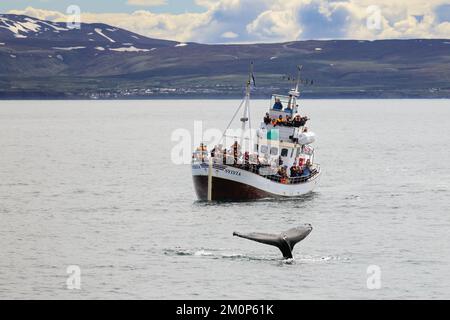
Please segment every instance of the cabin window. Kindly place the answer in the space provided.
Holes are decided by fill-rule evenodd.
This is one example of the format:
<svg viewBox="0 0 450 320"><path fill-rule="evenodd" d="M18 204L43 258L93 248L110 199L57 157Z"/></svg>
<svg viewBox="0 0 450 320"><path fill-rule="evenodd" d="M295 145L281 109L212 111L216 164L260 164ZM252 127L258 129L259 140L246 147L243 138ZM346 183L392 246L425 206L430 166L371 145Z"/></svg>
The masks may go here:
<svg viewBox="0 0 450 320"><path fill-rule="evenodd" d="M288 153L288 149L284 148L281 150L281 156L283 157L287 157Z"/></svg>
<svg viewBox="0 0 450 320"><path fill-rule="evenodd" d="M274 147L271 147L270 150L270 155L278 155L278 148Z"/></svg>
<svg viewBox="0 0 450 320"><path fill-rule="evenodd" d="M268 146L266 145L261 145L260 150L261 153L266 154L268 153Z"/></svg>

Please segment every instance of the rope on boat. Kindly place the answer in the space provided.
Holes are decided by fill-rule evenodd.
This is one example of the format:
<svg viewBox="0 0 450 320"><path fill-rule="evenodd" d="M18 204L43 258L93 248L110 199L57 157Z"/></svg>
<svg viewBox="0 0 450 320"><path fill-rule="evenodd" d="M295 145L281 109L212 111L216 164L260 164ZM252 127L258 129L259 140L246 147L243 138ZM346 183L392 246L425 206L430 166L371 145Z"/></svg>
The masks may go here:
<svg viewBox="0 0 450 320"><path fill-rule="evenodd" d="M246 100L247 97L244 97L241 102L239 106L235 112L232 118L224 131L222 136L219 142L219 145L222 142L227 130L229 129L232 123L242 106Z"/></svg>

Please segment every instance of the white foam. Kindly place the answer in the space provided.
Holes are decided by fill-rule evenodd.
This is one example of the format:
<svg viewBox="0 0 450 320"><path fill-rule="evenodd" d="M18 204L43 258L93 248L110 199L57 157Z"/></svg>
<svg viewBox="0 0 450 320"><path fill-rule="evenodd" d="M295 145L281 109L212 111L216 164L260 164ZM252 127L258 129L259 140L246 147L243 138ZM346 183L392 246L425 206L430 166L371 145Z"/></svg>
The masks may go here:
<svg viewBox="0 0 450 320"><path fill-rule="evenodd" d="M188 45L185 43L180 43L174 46L177 47L183 47Z"/></svg>
<svg viewBox="0 0 450 320"><path fill-rule="evenodd" d="M103 47L97 46L99 47L95 47L96 50L103 51L106 49Z"/></svg>
<svg viewBox="0 0 450 320"><path fill-rule="evenodd" d="M198 251L197 251L193 254L196 256L209 256L214 255L210 252L208 252L204 250L200 250Z"/></svg>
<svg viewBox="0 0 450 320"><path fill-rule="evenodd" d="M274 56L270 57L270 60L273 60L279 58L277 56Z"/></svg>
<svg viewBox="0 0 450 320"><path fill-rule="evenodd" d="M4 45L6 44L2 42L1 44L0 42L0 45Z"/></svg>
<svg viewBox="0 0 450 320"><path fill-rule="evenodd" d="M114 40L107 36L101 31L103 30L99 28L95 28L94 30L96 33L110 41L110 42L115 43L115 40Z"/></svg>
<svg viewBox="0 0 450 320"><path fill-rule="evenodd" d="M322 51L322 48L318 48L320 47L316 48L315 47L315 51Z"/></svg>

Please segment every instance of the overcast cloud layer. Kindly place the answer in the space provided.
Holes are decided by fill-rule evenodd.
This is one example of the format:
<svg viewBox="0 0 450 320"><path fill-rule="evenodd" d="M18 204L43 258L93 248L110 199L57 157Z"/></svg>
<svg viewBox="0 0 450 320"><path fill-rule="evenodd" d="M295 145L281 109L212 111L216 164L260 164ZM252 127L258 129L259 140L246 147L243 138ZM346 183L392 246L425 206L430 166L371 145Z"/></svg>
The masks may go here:
<svg viewBox="0 0 450 320"><path fill-rule="evenodd" d="M450 0L349 0L345 1L301 0L196 0L197 4L205 7L205 12L176 14L168 13L153 13L149 10L138 10L132 13L96 13L82 12L82 22L101 22L126 29L149 37L176 40L181 42L222 43L273 42L313 39L369 39L410 38L450 38ZM54 21L67 21L65 13L28 7L24 10L13 10L8 13L23 14ZM166 1L150 0L155 5L164 5ZM149 0L128 0L128 2L144 2Z"/></svg>

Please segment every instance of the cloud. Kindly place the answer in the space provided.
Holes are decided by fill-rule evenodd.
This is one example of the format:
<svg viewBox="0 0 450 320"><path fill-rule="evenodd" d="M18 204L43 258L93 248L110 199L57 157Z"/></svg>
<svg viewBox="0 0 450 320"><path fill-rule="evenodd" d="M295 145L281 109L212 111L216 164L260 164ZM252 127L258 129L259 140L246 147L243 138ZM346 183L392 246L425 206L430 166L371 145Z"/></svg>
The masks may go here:
<svg viewBox="0 0 450 320"><path fill-rule="evenodd" d="M239 37L239 35L233 32L229 31L225 32L221 35L222 38L233 39Z"/></svg>
<svg viewBox="0 0 450 320"><path fill-rule="evenodd" d="M194 37L192 30L199 26L207 25L209 21L207 13L160 14L145 10L138 10L131 13L97 13L81 12L81 23L91 23L100 22L128 30L148 37L180 41L181 42L191 41ZM68 19L67 15L59 12L39 9L28 7L23 10L12 10L8 13L17 14L23 14L45 20L60 22L66 22Z"/></svg>
<svg viewBox="0 0 450 320"><path fill-rule="evenodd" d="M26 9L22 10L11 10L7 13L16 14L21 14L31 16L42 20L55 21L66 21L67 18L65 14L58 11L53 11L49 10L39 9L31 7L27 7Z"/></svg>
<svg viewBox="0 0 450 320"><path fill-rule="evenodd" d="M158 6L167 5L167 1L165 0L128 0L127 3L128 5L139 6Z"/></svg>
<svg viewBox="0 0 450 320"><path fill-rule="evenodd" d="M309 39L370 39L411 38L449 38L450 8L447 0L399 0L394 2L390 0L377 0L374 7L374 0L336 0L332 1L322 0L195 0L196 4L205 8L204 12L187 12L178 14L166 13L154 13L148 10L140 10L130 13L82 13L82 22L102 22L126 29L150 37L176 40L182 42L190 41L208 43L276 42ZM55 11L42 10L29 7L24 10L14 10L10 13L24 14L55 21L66 21L65 14ZM128 0L129 3L165 3L165 0Z"/></svg>

